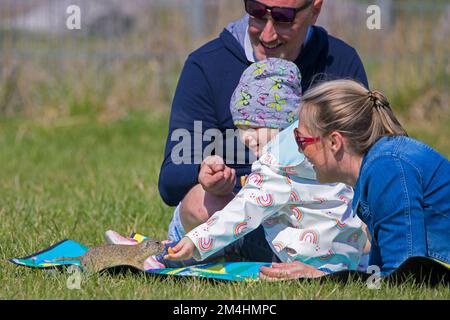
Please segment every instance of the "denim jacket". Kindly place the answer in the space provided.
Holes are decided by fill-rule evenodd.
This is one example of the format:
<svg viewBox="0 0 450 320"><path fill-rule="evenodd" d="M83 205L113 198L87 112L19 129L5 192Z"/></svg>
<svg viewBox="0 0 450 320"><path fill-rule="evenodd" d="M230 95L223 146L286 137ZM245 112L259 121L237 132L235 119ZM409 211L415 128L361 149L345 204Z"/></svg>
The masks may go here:
<svg viewBox="0 0 450 320"><path fill-rule="evenodd" d="M428 146L411 138L400 136L382 138L367 152L363 159L358 179L355 186L354 202L354 211L367 224L372 240L372 246L369 265L376 265L380 267L382 276L392 273L403 261L412 256L424 256L434 258L450 264L450 161Z"/></svg>

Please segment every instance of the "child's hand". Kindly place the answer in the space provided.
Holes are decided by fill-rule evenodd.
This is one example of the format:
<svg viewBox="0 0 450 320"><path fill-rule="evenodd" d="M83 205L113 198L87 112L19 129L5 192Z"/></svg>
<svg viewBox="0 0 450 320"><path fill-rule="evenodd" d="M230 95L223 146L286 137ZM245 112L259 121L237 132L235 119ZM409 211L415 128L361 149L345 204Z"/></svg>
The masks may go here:
<svg viewBox="0 0 450 320"><path fill-rule="evenodd" d="M195 246L193 242L187 237L183 237L176 245L168 250L168 254L164 256L164 259L169 260L187 260L193 257L194 249L195 251Z"/></svg>
<svg viewBox="0 0 450 320"><path fill-rule="evenodd" d="M223 160L221 157L214 155L216 156L210 156L204 159L201 165L198 177L198 181L202 186L204 190L212 194L219 196L225 196L231 194L232 191L236 183L236 173L234 169L232 169L225 165Z"/></svg>

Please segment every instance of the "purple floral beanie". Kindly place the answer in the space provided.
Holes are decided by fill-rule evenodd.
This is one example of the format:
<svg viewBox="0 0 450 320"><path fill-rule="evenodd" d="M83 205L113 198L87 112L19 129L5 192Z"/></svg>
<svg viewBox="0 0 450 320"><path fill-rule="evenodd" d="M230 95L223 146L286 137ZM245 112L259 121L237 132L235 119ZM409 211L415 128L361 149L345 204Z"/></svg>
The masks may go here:
<svg viewBox="0 0 450 320"><path fill-rule="evenodd" d="M302 92L301 85L301 76L298 67L292 62L277 58L269 58L269 59L256 62L249 66L242 75L239 83L232 96L230 104L230 109L233 121L236 126L241 125L256 127L263 127L284 129L297 120L300 104Z"/></svg>

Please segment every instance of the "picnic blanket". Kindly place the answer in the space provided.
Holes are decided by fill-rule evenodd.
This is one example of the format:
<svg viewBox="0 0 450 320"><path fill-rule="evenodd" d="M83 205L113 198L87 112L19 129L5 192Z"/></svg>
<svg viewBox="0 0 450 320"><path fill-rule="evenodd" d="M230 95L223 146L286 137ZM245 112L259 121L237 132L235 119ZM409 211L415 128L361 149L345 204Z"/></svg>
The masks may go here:
<svg viewBox="0 0 450 320"><path fill-rule="evenodd" d="M257 280L260 266L270 266L270 263L248 262L218 262L216 263L201 264L182 268L144 269L144 267L139 270L144 272L163 275L180 276L193 276L223 280L242 281L248 281ZM81 263L79 260L57 260L63 258L75 258L83 255L89 248L82 244L69 239L65 239L43 250L21 258L15 258L8 260L17 265L41 269L56 268L64 266L76 265L80 267ZM138 241L142 241L148 237L135 233L130 236Z"/></svg>
<svg viewBox="0 0 450 320"><path fill-rule="evenodd" d="M219 280L242 281L257 281L259 272L261 266L270 266L270 263L254 262L218 262L214 263L202 264L180 268L174 268L152 269L146 270L142 267L141 271L153 274L184 277L188 276L193 277L200 277ZM66 239L55 244L43 250L21 258L15 258L8 260L17 265L41 269L56 268L71 265L81 265L80 261L76 260L56 260L61 258L78 257L84 254L90 248L73 240ZM400 265L395 272L386 277L389 280L397 282L412 278L420 283L425 282L432 285L443 283L450 284L450 265L441 262L427 257L411 257ZM334 279L345 282L351 279L360 279L364 281L368 280L372 276L371 274L358 271L347 270L333 273L319 279ZM132 234L133 238L140 241L148 238L139 234Z"/></svg>

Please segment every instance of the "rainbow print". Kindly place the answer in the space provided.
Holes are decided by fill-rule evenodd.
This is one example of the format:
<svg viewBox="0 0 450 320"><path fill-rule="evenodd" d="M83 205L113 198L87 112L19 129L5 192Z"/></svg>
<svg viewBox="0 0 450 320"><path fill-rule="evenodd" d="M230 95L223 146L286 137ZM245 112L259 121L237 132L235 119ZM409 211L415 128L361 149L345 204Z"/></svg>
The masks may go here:
<svg viewBox="0 0 450 320"><path fill-rule="evenodd" d="M289 175L290 174L285 173L284 175L286 182L290 185L292 185L292 180Z"/></svg>
<svg viewBox="0 0 450 320"><path fill-rule="evenodd" d="M212 217L208 219L206 223L208 226L212 226L213 225L217 222L218 218L216 217Z"/></svg>
<svg viewBox="0 0 450 320"><path fill-rule="evenodd" d="M358 241L360 236L358 232L354 232L347 238L347 242L348 242L352 243L350 242L357 243Z"/></svg>
<svg viewBox="0 0 450 320"><path fill-rule="evenodd" d="M267 228L271 228L272 227L277 223L276 219L272 218L267 220L262 223L263 227Z"/></svg>
<svg viewBox="0 0 450 320"><path fill-rule="evenodd" d="M263 207L269 207L273 205L273 196L270 194L265 194L267 195L257 197L256 200L257 204Z"/></svg>
<svg viewBox="0 0 450 320"><path fill-rule="evenodd" d="M303 212L298 207L293 205L294 206L290 206L291 211L292 213L295 217L298 222L302 222L301 221L303 218Z"/></svg>
<svg viewBox="0 0 450 320"><path fill-rule="evenodd" d="M291 166L289 167L283 167L282 170L285 174L295 174L295 168Z"/></svg>
<svg viewBox="0 0 450 320"><path fill-rule="evenodd" d="M319 240L318 232L314 230L307 230L303 232L300 237L300 241L306 242L309 243L317 244Z"/></svg>
<svg viewBox="0 0 450 320"><path fill-rule="evenodd" d="M299 202L300 199L298 194L296 193L298 192L292 191L294 192L291 192L289 201L290 200L292 202Z"/></svg>
<svg viewBox="0 0 450 320"><path fill-rule="evenodd" d="M275 164L275 160L272 155L268 152L264 154L263 155L260 159L260 161L266 163L270 165Z"/></svg>
<svg viewBox="0 0 450 320"><path fill-rule="evenodd" d="M213 248L214 244L214 240L211 238L199 238L198 241L198 249L203 252L207 252L211 250Z"/></svg>
<svg viewBox="0 0 450 320"><path fill-rule="evenodd" d="M348 205L349 204L351 200L347 197L343 195L340 195L339 198L340 200L344 202L344 203Z"/></svg>
<svg viewBox="0 0 450 320"><path fill-rule="evenodd" d="M243 234L244 233L245 233L248 228L248 223L244 221L236 224L235 225L233 229L233 233L235 238L237 238Z"/></svg>
<svg viewBox="0 0 450 320"><path fill-rule="evenodd" d="M316 201L320 204L322 204L327 201L325 198L316 198L318 197L314 198L314 201Z"/></svg>
<svg viewBox="0 0 450 320"><path fill-rule="evenodd" d="M275 247L276 252L280 252L285 247L283 243L281 242L274 242L273 244L272 242L274 249Z"/></svg>
<svg viewBox="0 0 450 320"><path fill-rule="evenodd" d="M336 219L336 226L335 224L336 228L339 228L337 229L342 230L346 228L347 226L347 224L342 222L337 218Z"/></svg>
<svg viewBox="0 0 450 320"><path fill-rule="evenodd" d="M330 250L328 250L327 254L320 257L318 258L322 261L326 261L330 260L335 253L331 248Z"/></svg>
<svg viewBox="0 0 450 320"><path fill-rule="evenodd" d="M258 173L252 173L248 178L247 182L251 182L256 185L261 187L264 181L264 176L262 174Z"/></svg>

